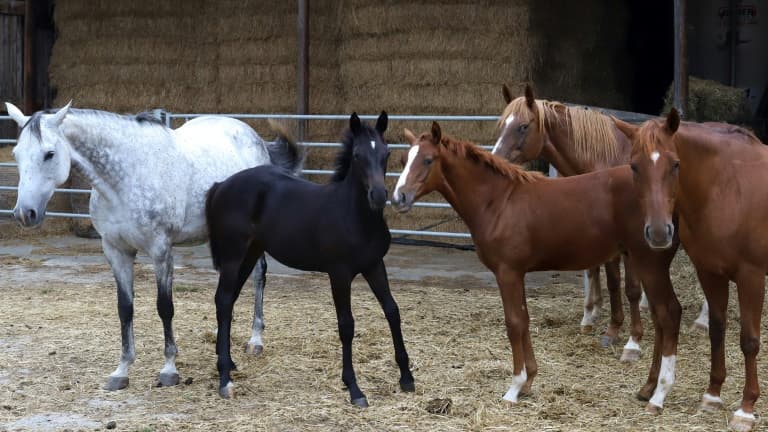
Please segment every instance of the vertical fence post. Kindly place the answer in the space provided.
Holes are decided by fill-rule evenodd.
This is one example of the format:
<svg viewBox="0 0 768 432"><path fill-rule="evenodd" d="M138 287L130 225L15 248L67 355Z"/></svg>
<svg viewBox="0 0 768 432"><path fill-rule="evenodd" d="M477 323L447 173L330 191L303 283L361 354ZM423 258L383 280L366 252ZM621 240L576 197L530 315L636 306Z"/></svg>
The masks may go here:
<svg viewBox="0 0 768 432"><path fill-rule="evenodd" d="M298 0L297 28L298 50L297 75L297 114L308 114L309 110L309 0ZM305 141L305 132L306 120L299 120L297 135L300 142Z"/></svg>
<svg viewBox="0 0 768 432"><path fill-rule="evenodd" d="M685 118L687 113L688 93L687 43L686 18L686 0L674 0L674 74L673 97L673 105L678 111L681 117Z"/></svg>

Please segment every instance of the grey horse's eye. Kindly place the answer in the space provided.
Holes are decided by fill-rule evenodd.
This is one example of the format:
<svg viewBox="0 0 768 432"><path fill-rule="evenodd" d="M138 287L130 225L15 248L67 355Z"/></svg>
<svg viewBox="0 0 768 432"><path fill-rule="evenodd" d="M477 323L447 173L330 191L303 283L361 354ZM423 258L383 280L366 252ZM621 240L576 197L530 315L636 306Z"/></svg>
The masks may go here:
<svg viewBox="0 0 768 432"><path fill-rule="evenodd" d="M52 159L54 156L54 151L48 151L44 156L44 161L48 161Z"/></svg>

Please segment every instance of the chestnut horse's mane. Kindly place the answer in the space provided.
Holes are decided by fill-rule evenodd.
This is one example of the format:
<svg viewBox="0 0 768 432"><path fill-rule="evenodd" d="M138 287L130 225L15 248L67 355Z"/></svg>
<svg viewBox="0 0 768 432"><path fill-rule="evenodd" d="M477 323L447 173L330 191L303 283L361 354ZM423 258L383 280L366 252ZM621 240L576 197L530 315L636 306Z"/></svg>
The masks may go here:
<svg viewBox="0 0 768 432"><path fill-rule="evenodd" d="M667 133L665 129L666 120L663 118L649 120L643 123L636 132L635 138L633 141L633 152L641 151L646 155L650 155L652 152L657 150L656 144L662 140ZM686 126L699 129L703 132L730 135L740 137L748 140L752 144L762 144L760 140L750 131L742 127L725 123L717 124L703 124L688 122L684 122Z"/></svg>
<svg viewBox="0 0 768 432"><path fill-rule="evenodd" d="M558 123L566 121L573 140L577 157L586 161L604 161L609 162L617 159L619 151L612 120L607 116L597 111L579 107L567 106L559 102L536 99L535 104L540 115L537 122L540 131L544 131L547 124ZM511 114L526 120L532 120L533 114L527 105L525 97L518 97L510 102L502 113L499 122L500 126ZM565 114L564 119L557 109L563 110Z"/></svg>
<svg viewBox="0 0 768 432"><path fill-rule="evenodd" d="M531 171L527 171L521 167L491 153L484 150L471 142L457 140L449 136L443 135L441 139L441 144L456 155L484 165L491 169L495 173L506 177L515 182L522 183L531 183L545 177L542 173Z"/></svg>

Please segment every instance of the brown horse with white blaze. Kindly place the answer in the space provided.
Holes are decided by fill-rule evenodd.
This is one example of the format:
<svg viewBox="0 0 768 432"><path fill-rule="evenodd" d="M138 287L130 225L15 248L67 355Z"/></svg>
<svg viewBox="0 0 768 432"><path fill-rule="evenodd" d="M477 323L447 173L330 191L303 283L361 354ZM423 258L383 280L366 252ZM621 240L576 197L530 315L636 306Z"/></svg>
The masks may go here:
<svg viewBox="0 0 768 432"><path fill-rule="evenodd" d="M665 119L647 121L640 128L615 119L617 126L633 139L633 153L631 161L645 223L642 231L649 246L658 249L668 248L674 233L673 213L679 214L679 236L696 269L699 280L710 306L709 334L711 343L711 363L710 382L701 404L702 410L722 409L721 388L726 376L724 343L729 287L729 281L735 281L737 288L741 330L740 343L745 363L745 381L740 408L733 415L730 426L738 430L750 430L755 423L754 405L759 396L756 358L760 344L760 329L765 279L768 263L768 149L751 133L741 128L725 124L701 124L681 122L674 108Z"/></svg>
<svg viewBox="0 0 768 432"><path fill-rule="evenodd" d="M616 128L610 118L596 111L578 107L570 107L558 102L535 99L531 85L526 85L524 96L514 98L509 88L503 84L502 91L506 105L498 121L498 138L493 148L492 153L519 164L542 158L555 167L560 175L571 176L628 164L631 151L631 142L621 131ZM618 255L605 263L606 281L609 294L611 315L609 324L601 337L601 345L605 347L618 342L620 329L625 321L620 291L621 279L620 265L622 256ZM629 362L636 361L640 355L640 342L643 332L640 310L641 289L639 281L634 277L625 260L625 293L629 302L630 320L630 335L624 348L621 360ZM600 282L600 266L588 270L585 293L584 314L581 324L583 333L590 333L598 319L602 304L602 296Z"/></svg>
<svg viewBox="0 0 768 432"><path fill-rule="evenodd" d="M507 333L513 352L513 382L503 399L515 404L519 395L527 393L538 370L532 346L524 287L524 274L530 271L549 270L578 270L595 266L623 251L627 252L638 277L645 284L655 318L656 334L654 364L662 352L667 353L677 345L681 308L673 291L669 277L669 266L675 253L674 248L660 252L653 251L646 243L642 234L642 224L630 168L625 166L574 177L549 179L540 174L526 171L469 143L457 141L442 135L439 125L433 122L431 131L417 137L406 128L404 135L411 144L404 169L393 193L393 203L399 211L407 211L418 198L432 191L441 192L469 227L479 258L495 275L502 296ZM660 407L673 382L673 376L661 375L655 367L640 395L656 390L650 404L655 409Z"/></svg>

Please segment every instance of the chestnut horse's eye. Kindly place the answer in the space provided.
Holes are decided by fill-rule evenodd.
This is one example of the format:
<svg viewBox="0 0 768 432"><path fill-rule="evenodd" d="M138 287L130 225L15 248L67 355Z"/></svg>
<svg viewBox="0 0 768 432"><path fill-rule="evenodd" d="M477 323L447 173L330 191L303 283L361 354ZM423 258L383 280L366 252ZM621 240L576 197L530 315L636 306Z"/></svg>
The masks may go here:
<svg viewBox="0 0 768 432"><path fill-rule="evenodd" d="M424 159L423 164L426 166L428 166L432 164L433 160L431 159Z"/></svg>
<svg viewBox="0 0 768 432"><path fill-rule="evenodd" d="M529 126L529 124L525 124L520 126L519 126L518 130L521 134L526 132Z"/></svg>
<svg viewBox="0 0 768 432"><path fill-rule="evenodd" d="M631 165L630 163L630 167L633 173L636 174L638 173L638 168L636 164L632 163Z"/></svg>
<svg viewBox="0 0 768 432"><path fill-rule="evenodd" d="M54 151L48 151L44 156L44 161L48 161L52 159L54 156Z"/></svg>
<svg viewBox="0 0 768 432"><path fill-rule="evenodd" d="M678 161L674 161L672 165L672 167L673 171L677 171L679 168L680 162Z"/></svg>

